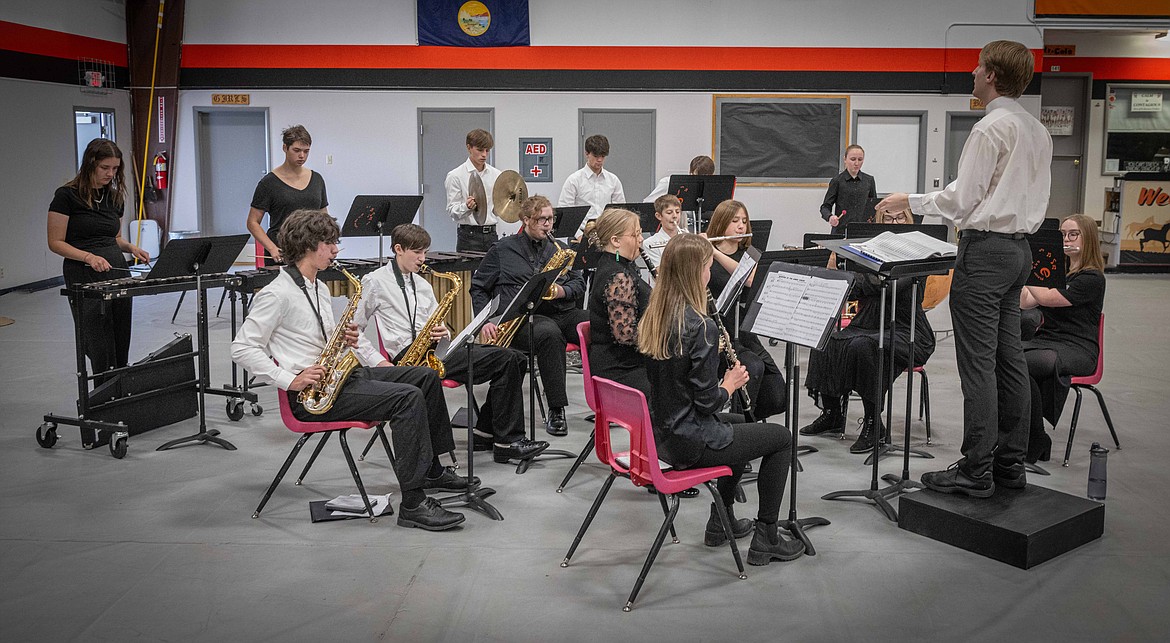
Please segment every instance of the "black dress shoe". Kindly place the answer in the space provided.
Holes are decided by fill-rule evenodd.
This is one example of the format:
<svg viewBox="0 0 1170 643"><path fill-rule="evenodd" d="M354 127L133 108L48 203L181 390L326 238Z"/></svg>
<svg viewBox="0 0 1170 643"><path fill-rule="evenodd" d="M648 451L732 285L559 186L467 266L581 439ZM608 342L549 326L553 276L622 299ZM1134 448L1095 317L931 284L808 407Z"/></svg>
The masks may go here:
<svg viewBox="0 0 1170 643"><path fill-rule="evenodd" d="M531 440L527 438L523 438L503 447L497 445L493 447L493 460L497 463L506 463L510 460L524 460L532 458L538 455L550 446L548 442Z"/></svg>
<svg viewBox="0 0 1170 643"><path fill-rule="evenodd" d="M548 417L546 421L546 430L549 434L557 437L564 436L568 433L564 407L550 408Z"/></svg>
<svg viewBox="0 0 1170 643"><path fill-rule="evenodd" d="M993 496L995 489L995 482L991 472L985 472L982 476L974 477L970 476L960 468L958 461L943 471L923 473L921 479L922 483L931 490L943 493L959 493L978 498L987 498Z"/></svg>
<svg viewBox="0 0 1170 643"><path fill-rule="evenodd" d="M822 412L812 423L804 427L799 430L800 435L811 436L820 435L826 433L843 433L845 428L845 417L839 413L834 414L827 412Z"/></svg>
<svg viewBox="0 0 1170 643"><path fill-rule="evenodd" d="M431 531L440 531L450 529L464 522L465 515L444 509L435 499L428 497L418 507L408 508L401 502L397 520L397 525L405 527L413 527Z"/></svg>
<svg viewBox="0 0 1170 643"><path fill-rule="evenodd" d="M1010 466L1004 466L997 462L993 464L992 477L995 485L1011 489L1022 489L1027 486L1026 471L1022 464Z"/></svg>
<svg viewBox="0 0 1170 643"><path fill-rule="evenodd" d="M427 478L424 482L422 488L425 490L431 490L451 492L459 492L467 490L469 487L467 479L459 475L450 467L444 467L443 471L437 478ZM479 485L480 481L478 476L472 476L471 488Z"/></svg>

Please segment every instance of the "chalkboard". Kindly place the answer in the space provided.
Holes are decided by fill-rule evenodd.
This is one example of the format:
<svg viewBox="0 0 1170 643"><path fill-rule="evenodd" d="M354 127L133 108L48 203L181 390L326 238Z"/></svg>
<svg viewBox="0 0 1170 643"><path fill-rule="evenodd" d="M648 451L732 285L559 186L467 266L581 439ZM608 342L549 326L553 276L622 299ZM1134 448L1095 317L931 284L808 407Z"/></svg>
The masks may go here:
<svg viewBox="0 0 1170 643"><path fill-rule="evenodd" d="M1107 89L1105 153L1103 160L1103 174L1118 174L1126 172L1162 172L1170 168L1170 85L1160 84L1108 84Z"/></svg>
<svg viewBox="0 0 1170 643"><path fill-rule="evenodd" d="M825 184L841 171L842 156L848 137L849 100L847 96L759 96L753 97L714 95L714 107L717 173L735 175L739 184Z"/></svg>

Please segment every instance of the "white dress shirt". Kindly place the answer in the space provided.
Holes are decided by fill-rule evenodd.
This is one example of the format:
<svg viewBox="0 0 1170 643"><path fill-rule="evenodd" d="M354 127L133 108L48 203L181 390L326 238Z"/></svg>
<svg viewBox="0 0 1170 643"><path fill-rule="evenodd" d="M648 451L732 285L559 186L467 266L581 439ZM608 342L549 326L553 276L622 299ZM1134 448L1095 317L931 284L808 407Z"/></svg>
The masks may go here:
<svg viewBox="0 0 1170 643"><path fill-rule="evenodd" d="M910 209L915 213L938 216L950 221L961 230L975 230L1005 233L1031 233L1036 231L1044 219L1050 194L1052 147L1050 135L1041 123L1012 98L999 96L987 105L988 112L973 128L962 150L956 179L941 191L909 195Z"/></svg>
<svg viewBox="0 0 1170 643"><path fill-rule="evenodd" d="M232 358L234 362L267 383L272 383L284 390L288 390L297 374L317 361L326 346L327 338L322 336L321 324L326 336L331 336L336 325L331 304L332 298L326 285L319 279L312 283L306 281L307 291L302 291L286 271L281 269L280 274L254 297L247 316L232 342ZM355 352L360 359L369 352L371 344L362 335ZM372 362L362 360L365 366L376 365L380 359ZM319 306L321 325L313 308Z"/></svg>
<svg viewBox="0 0 1170 643"><path fill-rule="evenodd" d="M569 176L562 187L558 201L558 207L566 207L587 205L591 208L575 236L579 236L584 229L585 222L598 218L608 203L626 203L621 180L614 174L604 169L599 173L594 173L587 165Z"/></svg>
<svg viewBox="0 0 1170 643"><path fill-rule="evenodd" d="M370 321L374 320L384 348L391 359L413 342L411 317L415 333L425 324L438 305L432 286L424 277L403 270L403 287L399 286L392 264L388 264L362 277L362 298L354 321L364 333ZM372 353L361 355L362 360L383 359L382 355L371 342Z"/></svg>
<svg viewBox="0 0 1170 643"><path fill-rule="evenodd" d="M474 214L466 205L466 201L470 194L469 183L472 172L479 174L485 190L486 204L476 204L487 208L487 214L483 225L493 225L498 222L498 218L493 211L492 196L495 183L501 172L496 168L485 162L483 172L478 172L469 159L461 165L448 173L445 180L446 202L446 209L450 217L459 225L479 225Z"/></svg>
<svg viewBox="0 0 1170 643"><path fill-rule="evenodd" d="M642 248L646 255L649 256L656 269L659 266L665 246L657 247L652 246L668 242L671 238L665 231L661 229L642 241Z"/></svg>
<svg viewBox="0 0 1170 643"><path fill-rule="evenodd" d="M667 175L659 180L655 187L643 200L643 202L652 203L659 197L665 195L668 191L671 175Z"/></svg>

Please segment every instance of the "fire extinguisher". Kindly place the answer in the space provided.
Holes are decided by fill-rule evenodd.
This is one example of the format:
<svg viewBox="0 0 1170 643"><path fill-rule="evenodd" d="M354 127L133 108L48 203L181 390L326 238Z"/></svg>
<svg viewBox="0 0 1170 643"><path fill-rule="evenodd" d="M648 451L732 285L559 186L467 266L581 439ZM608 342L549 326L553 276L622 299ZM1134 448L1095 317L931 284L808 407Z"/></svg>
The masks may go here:
<svg viewBox="0 0 1170 643"><path fill-rule="evenodd" d="M156 154L153 160L155 175L156 188L164 191L167 187L167 156L165 151Z"/></svg>

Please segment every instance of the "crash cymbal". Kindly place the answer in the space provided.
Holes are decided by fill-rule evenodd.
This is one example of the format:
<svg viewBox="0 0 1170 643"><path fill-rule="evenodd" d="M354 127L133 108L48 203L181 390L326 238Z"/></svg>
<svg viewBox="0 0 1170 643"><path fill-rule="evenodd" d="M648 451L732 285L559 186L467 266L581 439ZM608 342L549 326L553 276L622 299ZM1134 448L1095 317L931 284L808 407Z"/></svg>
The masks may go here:
<svg viewBox="0 0 1170 643"><path fill-rule="evenodd" d="M493 190L492 200L495 214L502 220L509 223L513 223L519 220L520 205L528 196L528 189L522 177L514 170L504 170L497 178Z"/></svg>
<svg viewBox="0 0 1170 643"><path fill-rule="evenodd" d="M475 200L475 208L472 209L477 224L481 226L485 224L489 206L483 182L478 173L472 172L469 184L469 196Z"/></svg>

